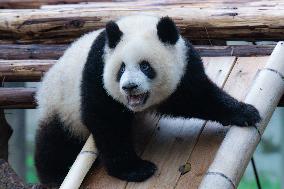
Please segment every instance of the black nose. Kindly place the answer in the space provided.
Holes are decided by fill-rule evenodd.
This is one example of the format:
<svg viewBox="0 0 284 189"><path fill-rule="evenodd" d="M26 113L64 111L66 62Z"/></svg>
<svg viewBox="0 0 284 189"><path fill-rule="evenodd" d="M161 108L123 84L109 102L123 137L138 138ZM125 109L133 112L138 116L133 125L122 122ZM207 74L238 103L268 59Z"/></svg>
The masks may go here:
<svg viewBox="0 0 284 189"><path fill-rule="evenodd" d="M129 84L122 86L122 89L126 91L131 91L137 88L139 86L133 83L129 83Z"/></svg>

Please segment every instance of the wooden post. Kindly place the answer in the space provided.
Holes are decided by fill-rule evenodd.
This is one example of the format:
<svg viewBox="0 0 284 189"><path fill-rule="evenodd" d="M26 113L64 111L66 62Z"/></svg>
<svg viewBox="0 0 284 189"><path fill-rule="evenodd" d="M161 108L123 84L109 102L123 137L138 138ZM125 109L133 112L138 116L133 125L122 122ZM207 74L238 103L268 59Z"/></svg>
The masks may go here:
<svg viewBox="0 0 284 189"><path fill-rule="evenodd" d="M8 143L11 136L13 132L12 128L10 126L7 121L5 117L4 110L2 109L0 109L0 159L4 159L4 160L8 161Z"/></svg>
<svg viewBox="0 0 284 189"><path fill-rule="evenodd" d="M245 102L253 105L259 110L262 120L256 127L240 127L232 126L228 132L218 151L214 160L203 179L199 188L202 189L211 189L212 187L220 189L235 189L237 186L253 154L263 132L284 91L284 42L279 42L275 48L263 70L259 72L252 87L245 100Z"/></svg>

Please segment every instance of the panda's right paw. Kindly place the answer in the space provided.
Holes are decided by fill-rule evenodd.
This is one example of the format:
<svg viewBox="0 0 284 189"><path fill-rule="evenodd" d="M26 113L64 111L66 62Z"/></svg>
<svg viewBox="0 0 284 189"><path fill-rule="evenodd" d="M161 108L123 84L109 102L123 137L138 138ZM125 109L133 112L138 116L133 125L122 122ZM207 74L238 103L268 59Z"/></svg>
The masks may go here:
<svg viewBox="0 0 284 189"><path fill-rule="evenodd" d="M124 163L120 164L117 161L117 165L111 168L107 168L109 175L116 177L122 180L125 180L131 182L140 182L144 181L149 178L154 174L157 169L156 165L149 161L138 159L139 160L128 162L124 162L126 163L124 166Z"/></svg>

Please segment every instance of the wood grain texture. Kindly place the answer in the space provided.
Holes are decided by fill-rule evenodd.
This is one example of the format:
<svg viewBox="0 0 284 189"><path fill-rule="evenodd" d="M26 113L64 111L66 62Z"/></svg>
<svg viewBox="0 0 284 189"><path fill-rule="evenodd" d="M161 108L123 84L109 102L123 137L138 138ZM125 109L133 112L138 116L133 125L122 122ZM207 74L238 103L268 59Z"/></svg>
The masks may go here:
<svg viewBox="0 0 284 189"><path fill-rule="evenodd" d="M9 60L33 59L52 59L56 60L61 56L68 46L69 45L53 45L55 44L47 45L40 44L24 45L20 45L8 44L2 45L0 43L0 59ZM234 56L265 56L270 55L275 45L245 45L223 46L217 46L199 45L195 45L196 50L199 52L201 56L206 57Z"/></svg>
<svg viewBox="0 0 284 189"><path fill-rule="evenodd" d="M216 123L208 122L205 127L201 134L195 147L193 152L189 158L188 162L192 164L192 171L180 177L176 188L183 188L187 187L193 189L197 189L202 179L208 168L212 162L218 149L226 134L228 128ZM229 77L224 86L224 90L239 100L243 100L247 93L251 85L258 70L262 68L267 61L268 57L242 58L239 57Z"/></svg>
<svg viewBox="0 0 284 189"><path fill-rule="evenodd" d="M251 41L260 40L278 40L283 39L284 33L284 12L282 0L243 1L213 1L209 0L200 2L196 1L159 1L115 2L104 2L85 5L66 7L25 10L4 10L0 12L0 29L0 37L1 43L66 43L72 41L76 38L89 31L104 27L107 21L114 20L123 16L140 13L162 16L168 15L174 19L182 34L186 37L192 40L203 40L207 41L214 40L247 40Z"/></svg>

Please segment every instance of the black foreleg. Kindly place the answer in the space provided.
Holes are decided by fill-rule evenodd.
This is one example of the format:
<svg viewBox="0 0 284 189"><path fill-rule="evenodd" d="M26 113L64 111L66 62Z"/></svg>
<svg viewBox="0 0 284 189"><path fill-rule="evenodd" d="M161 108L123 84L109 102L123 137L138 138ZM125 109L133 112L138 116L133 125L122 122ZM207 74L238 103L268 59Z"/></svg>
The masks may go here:
<svg viewBox="0 0 284 189"><path fill-rule="evenodd" d="M187 43L188 47L188 62L185 75L183 77L177 89L158 109L159 112L163 114L175 116L192 117L201 118L201 119L217 121L225 125L236 125L240 126L253 125L260 121L260 116L258 111L253 106L236 100L221 89L209 79L205 73L202 61L197 52L190 43Z"/></svg>
<svg viewBox="0 0 284 189"><path fill-rule="evenodd" d="M191 112L193 117L201 118L204 119L217 121L225 125L234 125L243 126L254 125L260 121L260 117L259 113L256 108L251 105L240 102L226 93L207 78L199 84L203 85L198 88L202 90L191 91L193 94L193 102L191 103L193 108Z"/></svg>
<svg viewBox="0 0 284 189"><path fill-rule="evenodd" d="M35 164L39 178L41 183L56 187L60 186L74 161L76 157L82 148L85 141L79 140L78 137L72 137L64 128L63 124L57 116L53 116L55 117L47 122L42 122L37 133L36 137L35 160Z"/></svg>
<svg viewBox="0 0 284 189"><path fill-rule="evenodd" d="M124 121L110 120L101 120L97 118L92 122L92 126L88 128L93 133L96 143L98 149L102 157L102 159L106 167L109 174L123 180L138 182L143 181L153 175L157 167L152 163L148 161L140 159L136 154L134 150L131 138L131 124Z"/></svg>

